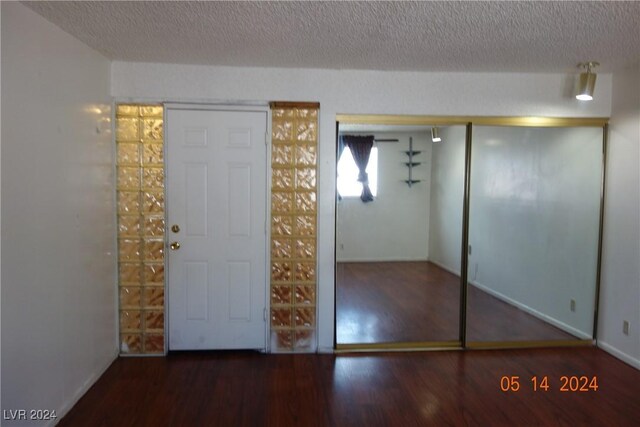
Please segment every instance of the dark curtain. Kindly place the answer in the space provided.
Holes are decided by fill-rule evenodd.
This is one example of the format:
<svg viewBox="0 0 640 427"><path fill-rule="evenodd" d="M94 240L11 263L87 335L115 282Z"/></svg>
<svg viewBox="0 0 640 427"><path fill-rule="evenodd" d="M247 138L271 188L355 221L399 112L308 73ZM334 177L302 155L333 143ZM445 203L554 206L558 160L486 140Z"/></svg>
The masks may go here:
<svg viewBox="0 0 640 427"><path fill-rule="evenodd" d="M360 136L344 135L344 144L349 147L359 171L358 181L362 183L363 188L361 196L361 200L366 203L374 200L373 196L370 190L368 182L368 177L366 170L374 141L374 136Z"/></svg>
<svg viewBox="0 0 640 427"><path fill-rule="evenodd" d="M336 165L340 160L342 155L345 147L344 137L343 135L339 135L338 140L338 145L337 156ZM338 190L336 190L337 194L337 197L338 201L342 200L342 196L340 194Z"/></svg>

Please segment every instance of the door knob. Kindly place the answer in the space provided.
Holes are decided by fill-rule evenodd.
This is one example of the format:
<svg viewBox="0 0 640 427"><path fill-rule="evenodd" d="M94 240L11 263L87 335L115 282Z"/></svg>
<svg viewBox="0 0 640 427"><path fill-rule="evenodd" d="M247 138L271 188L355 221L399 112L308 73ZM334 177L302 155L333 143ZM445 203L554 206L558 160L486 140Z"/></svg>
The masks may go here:
<svg viewBox="0 0 640 427"><path fill-rule="evenodd" d="M175 233L178 233L180 231L180 227L176 224L175 224L171 226L171 231Z"/></svg>
<svg viewBox="0 0 640 427"><path fill-rule="evenodd" d="M178 250L180 248L180 244L177 242L172 242L170 245L170 249L176 251L174 250Z"/></svg>

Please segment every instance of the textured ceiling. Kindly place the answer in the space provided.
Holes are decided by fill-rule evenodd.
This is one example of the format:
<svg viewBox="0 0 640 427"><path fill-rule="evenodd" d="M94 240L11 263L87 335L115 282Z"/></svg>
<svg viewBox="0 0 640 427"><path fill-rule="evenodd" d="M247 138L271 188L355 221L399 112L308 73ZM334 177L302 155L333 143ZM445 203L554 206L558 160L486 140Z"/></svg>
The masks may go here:
<svg viewBox="0 0 640 427"><path fill-rule="evenodd" d="M26 2L27 6L113 60L239 66L398 70L498 72L574 72L576 63L597 59L602 65L599 71L611 71L640 60L640 2L531 2L451 2L105 2Z"/></svg>

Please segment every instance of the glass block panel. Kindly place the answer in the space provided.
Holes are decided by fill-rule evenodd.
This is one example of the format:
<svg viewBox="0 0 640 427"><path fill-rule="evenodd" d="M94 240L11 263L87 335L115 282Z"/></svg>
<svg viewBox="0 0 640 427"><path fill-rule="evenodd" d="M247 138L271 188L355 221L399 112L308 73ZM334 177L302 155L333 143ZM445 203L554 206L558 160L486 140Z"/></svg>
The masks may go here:
<svg viewBox="0 0 640 427"><path fill-rule="evenodd" d="M315 327L315 307L295 307L295 325L298 327Z"/></svg>
<svg viewBox="0 0 640 427"><path fill-rule="evenodd" d="M271 291L271 303L275 305L278 304L291 304L292 300L292 289L290 285L273 285Z"/></svg>
<svg viewBox="0 0 640 427"><path fill-rule="evenodd" d="M273 145L272 152L272 165L293 165L293 146L285 144L279 144L277 145Z"/></svg>
<svg viewBox="0 0 640 427"><path fill-rule="evenodd" d="M161 191L145 191L142 196L143 202L143 212L146 214L150 213L155 214L162 214L164 211L164 193Z"/></svg>
<svg viewBox="0 0 640 427"><path fill-rule="evenodd" d="M295 269L295 277L296 281L315 281L316 274L315 271L316 267L314 262L297 262Z"/></svg>
<svg viewBox="0 0 640 427"><path fill-rule="evenodd" d="M271 336L271 346L275 351L282 350L291 350L293 347L293 332L289 330L280 330L276 331L272 331Z"/></svg>
<svg viewBox="0 0 640 427"><path fill-rule="evenodd" d="M129 165L134 166L138 166L140 162L140 155L139 151L140 145L139 143L118 143L116 147L117 147L117 164L120 166Z"/></svg>
<svg viewBox="0 0 640 427"><path fill-rule="evenodd" d="M133 118L119 117L116 122L117 122L116 131L116 141L139 141L139 118Z"/></svg>
<svg viewBox="0 0 640 427"><path fill-rule="evenodd" d="M135 167L118 167L117 179L117 183L118 187L122 188L126 188L137 189L140 187L140 172L139 168Z"/></svg>
<svg viewBox="0 0 640 427"><path fill-rule="evenodd" d="M296 217L295 234L301 236L316 236L316 223L315 216L305 215L300 215Z"/></svg>
<svg viewBox="0 0 640 427"><path fill-rule="evenodd" d="M293 323L292 318L292 312L291 308L271 308L271 325L275 327L291 327Z"/></svg>
<svg viewBox="0 0 640 427"><path fill-rule="evenodd" d="M140 310L122 310L120 313L120 327L122 331L137 331L141 329L141 325L142 313Z"/></svg>
<svg viewBox="0 0 640 427"><path fill-rule="evenodd" d="M146 286L143 291L144 299L144 307L155 307L162 308L164 305L164 288L161 286Z"/></svg>
<svg viewBox="0 0 640 427"><path fill-rule="evenodd" d="M289 108L280 108L278 109L273 109L272 112L272 118L275 119L282 119L291 120L295 117L295 113L293 109Z"/></svg>
<svg viewBox="0 0 640 427"><path fill-rule="evenodd" d="M296 246L296 256L300 258L315 258L315 239L297 239L295 244Z"/></svg>
<svg viewBox="0 0 640 427"><path fill-rule="evenodd" d="M126 309L137 308L141 307L141 287L124 286L120 288L120 307Z"/></svg>
<svg viewBox="0 0 640 427"><path fill-rule="evenodd" d="M299 119L316 120L317 118L318 110L314 108L309 109L305 108L295 109L296 117Z"/></svg>
<svg viewBox="0 0 640 427"><path fill-rule="evenodd" d="M305 122L307 121L301 121L303 122L298 122L296 130L296 139L299 141L310 141L308 142L316 141L316 125L315 121Z"/></svg>
<svg viewBox="0 0 640 427"><path fill-rule="evenodd" d="M299 350L303 349L308 350L313 350L315 346L314 338L315 334L314 330L297 330L294 332L295 336L295 340L294 345L295 349Z"/></svg>
<svg viewBox="0 0 640 427"><path fill-rule="evenodd" d="M292 169L274 169L272 172L272 184L274 189L292 189L294 182L294 174Z"/></svg>
<svg viewBox="0 0 640 427"><path fill-rule="evenodd" d="M145 313L145 330L162 330L164 327L164 311L160 310L147 310Z"/></svg>
<svg viewBox="0 0 640 427"><path fill-rule="evenodd" d="M126 283L133 283L137 284L141 283L141 265L138 263L123 263L121 262L119 266L119 279L121 284Z"/></svg>
<svg viewBox="0 0 640 427"><path fill-rule="evenodd" d="M317 163L317 149L315 145L309 144L300 144L296 146L296 165L301 166L315 166Z"/></svg>
<svg viewBox="0 0 640 427"><path fill-rule="evenodd" d="M315 289L315 285L295 285L295 298L296 304L301 305L315 305L315 295L316 291Z"/></svg>
<svg viewBox="0 0 640 427"><path fill-rule="evenodd" d="M293 125L291 121L282 121L278 120L273 122L272 127L272 138L273 142L277 144L278 141L288 141L292 140L292 135Z"/></svg>
<svg viewBox="0 0 640 427"><path fill-rule="evenodd" d="M116 112L117 116L124 116L122 115L131 116L135 116L137 117L139 113L139 107L134 105L119 104L117 107Z"/></svg>
<svg viewBox="0 0 640 427"><path fill-rule="evenodd" d="M277 238L273 237L272 240L272 258L276 259L280 258L280 259L284 258L285 259L291 258L292 254L292 245L290 239L282 238Z"/></svg>
<svg viewBox="0 0 640 427"><path fill-rule="evenodd" d="M163 144L153 143L146 143L142 144L143 156L142 158L145 165L162 165L164 160L163 161L164 151Z"/></svg>
<svg viewBox="0 0 640 427"><path fill-rule="evenodd" d="M143 221L144 227L143 232L145 236L150 236L161 237L164 235L165 223L164 217L158 216L152 217L145 217Z"/></svg>
<svg viewBox="0 0 640 427"><path fill-rule="evenodd" d="M141 239L119 239L119 261L136 261L140 260L141 256Z"/></svg>
<svg viewBox="0 0 640 427"><path fill-rule="evenodd" d="M290 262L273 261L272 264L271 279L276 282L289 281L292 279L292 266Z"/></svg>
<svg viewBox="0 0 640 427"><path fill-rule="evenodd" d="M140 212L140 193L137 191L118 191L118 209L119 213L123 213L136 214Z"/></svg>
<svg viewBox="0 0 640 427"><path fill-rule="evenodd" d="M142 116L149 117L155 116L156 117L163 117L163 106L144 105L140 107L140 113Z"/></svg>
<svg viewBox="0 0 640 427"><path fill-rule="evenodd" d="M139 334L121 334L121 347L120 349L122 353L138 353L142 352L142 336Z"/></svg>
<svg viewBox="0 0 640 427"><path fill-rule="evenodd" d="M293 210L293 193L277 192L272 192L272 213L291 213Z"/></svg>
<svg viewBox="0 0 640 427"><path fill-rule="evenodd" d="M300 168L296 170L296 189L313 190L316 188L316 172L315 168Z"/></svg>
<svg viewBox="0 0 640 427"><path fill-rule="evenodd" d="M164 336L161 334L145 334L144 339L144 349L145 353L164 353Z"/></svg>
<svg viewBox="0 0 640 427"><path fill-rule="evenodd" d="M143 168L143 188L156 188L160 189L164 187L164 168Z"/></svg>
<svg viewBox="0 0 640 427"><path fill-rule="evenodd" d="M143 267L143 277L145 283L164 283L164 264L160 263L145 263Z"/></svg>
<svg viewBox="0 0 640 427"><path fill-rule="evenodd" d="M139 215L120 215L118 219L118 232L120 237L130 236L128 237L137 236L140 234L140 219Z"/></svg>
<svg viewBox="0 0 640 427"><path fill-rule="evenodd" d="M316 211L316 192L299 192L295 194L295 207L298 212L308 213L312 213Z"/></svg>
<svg viewBox="0 0 640 427"><path fill-rule="evenodd" d="M289 216L272 215L272 235L291 235L293 230L293 217Z"/></svg>
<svg viewBox="0 0 640 427"><path fill-rule="evenodd" d="M162 141L163 137L163 120L156 118L142 119L143 138L147 140L151 140Z"/></svg>
<svg viewBox="0 0 640 427"><path fill-rule="evenodd" d="M144 239L144 261L162 261L164 256L164 240L152 239Z"/></svg>

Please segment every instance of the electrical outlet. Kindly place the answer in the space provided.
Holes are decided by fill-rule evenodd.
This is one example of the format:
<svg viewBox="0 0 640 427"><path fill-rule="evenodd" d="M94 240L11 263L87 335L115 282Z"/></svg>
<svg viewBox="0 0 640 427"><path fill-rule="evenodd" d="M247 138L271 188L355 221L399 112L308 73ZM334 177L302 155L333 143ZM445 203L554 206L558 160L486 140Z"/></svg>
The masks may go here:
<svg viewBox="0 0 640 427"><path fill-rule="evenodd" d="M629 335L629 321L624 320L623 323L623 334L628 335Z"/></svg>
<svg viewBox="0 0 640 427"><path fill-rule="evenodd" d="M574 299L571 299L570 302L570 310L573 312L577 311L576 310L576 303Z"/></svg>

